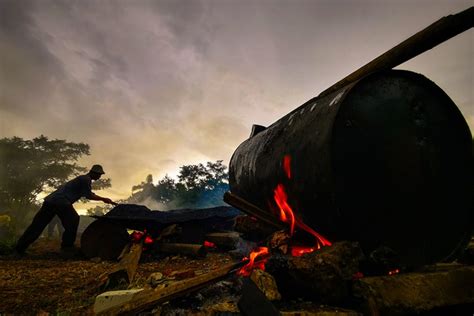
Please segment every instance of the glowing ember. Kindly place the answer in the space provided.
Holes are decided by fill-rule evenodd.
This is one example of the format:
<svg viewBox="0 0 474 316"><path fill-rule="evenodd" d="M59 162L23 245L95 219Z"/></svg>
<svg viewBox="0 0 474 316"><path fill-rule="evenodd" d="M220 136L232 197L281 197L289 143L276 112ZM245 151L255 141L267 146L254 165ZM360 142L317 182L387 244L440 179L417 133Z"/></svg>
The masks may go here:
<svg viewBox="0 0 474 316"><path fill-rule="evenodd" d="M314 247L293 246L291 248L291 255L297 257L304 255L304 254L313 252L313 251L317 249Z"/></svg>
<svg viewBox="0 0 474 316"><path fill-rule="evenodd" d="M144 229L144 232L139 231L135 231L130 234L130 235L132 242L137 243L141 242L143 239L143 243L147 245L154 243L154 240L151 235L149 235Z"/></svg>
<svg viewBox="0 0 474 316"><path fill-rule="evenodd" d="M395 269L390 271L389 270L388 275L391 275L389 276L397 274L401 271L399 269Z"/></svg>
<svg viewBox="0 0 474 316"><path fill-rule="evenodd" d="M249 260L249 262L238 271L237 274L241 276L250 276L251 272L255 269L265 270L265 266L266 258L265 259L256 261L257 257L258 258L270 253L267 247L258 247L250 253L249 258L246 257L242 259L245 260Z"/></svg>
<svg viewBox="0 0 474 316"><path fill-rule="evenodd" d="M144 235L144 233L139 231L134 231L130 236L133 242L137 243L140 242Z"/></svg>
<svg viewBox="0 0 474 316"><path fill-rule="evenodd" d="M216 248L216 245L212 242L208 241L204 241L204 247L211 248Z"/></svg>
<svg viewBox="0 0 474 316"><path fill-rule="evenodd" d="M152 244L154 242L153 238L149 235L146 235L144 240L144 244Z"/></svg>

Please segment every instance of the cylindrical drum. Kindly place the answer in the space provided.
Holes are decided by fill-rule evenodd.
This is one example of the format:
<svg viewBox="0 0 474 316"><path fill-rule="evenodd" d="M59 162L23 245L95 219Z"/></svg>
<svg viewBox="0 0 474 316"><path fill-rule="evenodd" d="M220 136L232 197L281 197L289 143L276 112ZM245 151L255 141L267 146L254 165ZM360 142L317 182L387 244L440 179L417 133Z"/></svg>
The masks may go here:
<svg viewBox="0 0 474 316"><path fill-rule="evenodd" d="M312 99L263 130L259 130L236 149L230 162L230 188L233 193L268 211L275 207L274 192L277 185L283 185L287 192L288 203L303 222L332 241L343 240L359 241L366 254L380 247L389 247L397 256L401 263L413 266L450 259L466 242L473 233L473 164L472 139L467 123L453 101L436 85L422 75L407 71L391 70L373 74L332 94Z"/></svg>

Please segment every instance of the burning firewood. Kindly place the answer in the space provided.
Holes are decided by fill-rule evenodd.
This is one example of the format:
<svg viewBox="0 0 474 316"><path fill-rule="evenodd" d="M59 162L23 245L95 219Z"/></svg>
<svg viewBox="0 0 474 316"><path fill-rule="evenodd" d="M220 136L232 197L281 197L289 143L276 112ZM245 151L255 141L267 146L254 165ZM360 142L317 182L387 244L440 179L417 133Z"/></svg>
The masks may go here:
<svg viewBox="0 0 474 316"><path fill-rule="evenodd" d="M254 241L258 241L262 240L266 238L278 229L275 227L254 217L247 215L243 215L235 218L234 230L242 234L243 238Z"/></svg>
<svg viewBox="0 0 474 316"><path fill-rule="evenodd" d="M206 235L206 241L211 243L215 246L221 249L230 250L231 250L235 249L239 241L240 235L236 232L213 232L215 233L210 233Z"/></svg>
<svg viewBox="0 0 474 316"><path fill-rule="evenodd" d="M320 250L295 257L287 255L275 254L269 258L265 268L276 278L278 286L282 295L287 298L304 297L324 303L339 303L349 296L350 292L350 288L349 283L352 279L353 275L359 271L359 264L363 257L362 252L357 243L345 242L339 242L329 247L324 247Z"/></svg>

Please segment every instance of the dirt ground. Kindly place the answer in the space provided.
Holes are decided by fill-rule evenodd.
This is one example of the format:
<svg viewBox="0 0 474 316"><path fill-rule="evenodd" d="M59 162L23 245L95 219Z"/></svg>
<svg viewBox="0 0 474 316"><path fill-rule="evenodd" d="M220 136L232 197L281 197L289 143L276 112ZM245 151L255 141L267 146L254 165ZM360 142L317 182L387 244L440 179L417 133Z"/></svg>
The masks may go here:
<svg viewBox="0 0 474 316"><path fill-rule="evenodd" d="M0 257L0 314L29 315L45 315L49 314L74 315L91 315L95 297L102 292L98 286L98 276L107 271L112 266L114 262L95 262L84 258L79 255L66 257L59 252L60 241L56 240L40 239L28 249L28 256L16 258L6 256ZM232 260L227 254L209 253L205 259L194 259L181 256L170 256L157 260L150 258L144 253L134 281L130 287L143 287L150 273L159 272L166 276L171 274L175 271L198 270L212 270Z"/></svg>

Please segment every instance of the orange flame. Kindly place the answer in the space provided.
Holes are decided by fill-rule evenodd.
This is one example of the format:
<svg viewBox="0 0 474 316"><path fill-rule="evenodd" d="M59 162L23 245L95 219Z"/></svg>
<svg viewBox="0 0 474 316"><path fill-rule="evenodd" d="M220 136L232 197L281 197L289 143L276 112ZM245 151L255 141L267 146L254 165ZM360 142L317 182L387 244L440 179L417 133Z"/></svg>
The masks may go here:
<svg viewBox="0 0 474 316"><path fill-rule="evenodd" d="M294 234L295 219L294 214L290 206L287 201L287 195L284 188L283 184L278 184L276 189L274 191L274 199L280 210L280 218L283 222L291 224L290 225L290 236Z"/></svg>
<svg viewBox="0 0 474 316"><path fill-rule="evenodd" d="M274 199L280 211L280 220L290 225L290 237L294 234L295 225L298 228L307 232L314 236L316 240L316 247L298 247L294 246L291 253L295 256L301 256L302 254L311 252L324 246L331 246L331 242L308 226L299 219L295 217L295 215L291 207L288 202L288 196L285 189L284 185L280 183L277 186L274 191ZM283 159L283 167L286 177L291 180L291 155L285 155Z"/></svg>
<svg viewBox="0 0 474 316"><path fill-rule="evenodd" d="M262 260L256 261L257 257L260 257L269 254L269 251L267 247L259 247L255 249L250 253L249 258L246 257L242 259L245 260L249 260L249 262L238 271L237 274L241 276L250 276L251 272L255 269L265 270L265 266L266 258Z"/></svg>

